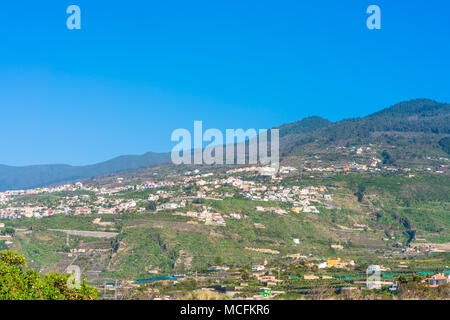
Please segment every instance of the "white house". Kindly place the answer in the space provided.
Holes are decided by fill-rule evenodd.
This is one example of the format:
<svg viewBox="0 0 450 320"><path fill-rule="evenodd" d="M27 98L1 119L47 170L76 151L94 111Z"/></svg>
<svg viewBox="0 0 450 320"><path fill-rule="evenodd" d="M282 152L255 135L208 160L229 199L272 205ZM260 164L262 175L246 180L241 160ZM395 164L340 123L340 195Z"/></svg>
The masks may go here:
<svg viewBox="0 0 450 320"><path fill-rule="evenodd" d="M265 268L265 266L261 265L254 265L256 266L252 266L252 271L263 271Z"/></svg>

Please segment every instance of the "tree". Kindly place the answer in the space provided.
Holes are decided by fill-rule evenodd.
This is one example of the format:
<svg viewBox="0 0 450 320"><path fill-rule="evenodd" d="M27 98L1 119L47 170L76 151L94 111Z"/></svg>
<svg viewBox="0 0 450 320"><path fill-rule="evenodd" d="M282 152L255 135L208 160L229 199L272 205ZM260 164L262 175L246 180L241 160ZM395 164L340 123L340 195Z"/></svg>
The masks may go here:
<svg viewBox="0 0 450 320"><path fill-rule="evenodd" d="M326 284L315 285L311 287L311 291L308 297L312 300L327 300L331 299L333 295L333 291L330 285L328 283Z"/></svg>
<svg viewBox="0 0 450 320"><path fill-rule="evenodd" d="M409 281L401 284L398 291L398 298L401 300L425 300L429 298L430 292L430 288L427 287L422 283L414 281Z"/></svg>
<svg viewBox="0 0 450 320"><path fill-rule="evenodd" d="M5 229L5 233L9 235L13 236L15 235L15 231L14 228L8 227L6 228Z"/></svg>
<svg viewBox="0 0 450 320"><path fill-rule="evenodd" d="M250 279L250 275L248 271L246 270L242 270L241 273L241 279L247 281L245 280L249 280Z"/></svg>
<svg viewBox="0 0 450 320"><path fill-rule="evenodd" d="M98 289L88 285L85 277L78 288L69 288L70 278L70 274L49 273L43 276L33 269L29 269L24 256L12 251L3 250L0 254L0 300L94 300L98 299Z"/></svg>
<svg viewBox="0 0 450 320"><path fill-rule="evenodd" d="M395 162L396 161L392 158L391 154L390 154L385 150L384 150L381 155L383 158L383 164L394 164Z"/></svg>
<svg viewBox="0 0 450 320"><path fill-rule="evenodd" d="M364 199L366 188L366 187L361 185L359 186L358 187L358 191L353 195L357 196L358 202L362 202Z"/></svg>
<svg viewBox="0 0 450 320"><path fill-rule="evenodd" d="M223 260L221 256L216 256L214 260L214 263L217 265L221 265L223 264Z"/></svg>
<svg viewBox="0 0 450 320"><path fill-rule="evenodd" d="M151 203L150 201L146 207L146 210L151 211L155 211L157 207L155 202L153 201L151 201Z"/></svg>
<svg viewBox="0 0 450 320"><path fill-rule="evenodd" d="M448 154L450 154L450 137L445 137L438 142L443 151L447 153Z"/></svg>

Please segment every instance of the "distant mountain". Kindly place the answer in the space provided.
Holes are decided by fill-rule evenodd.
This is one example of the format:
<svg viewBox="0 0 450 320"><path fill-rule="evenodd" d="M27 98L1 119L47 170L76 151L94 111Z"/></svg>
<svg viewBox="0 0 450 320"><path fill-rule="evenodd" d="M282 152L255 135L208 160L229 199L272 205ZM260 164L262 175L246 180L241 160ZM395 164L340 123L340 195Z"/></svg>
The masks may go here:
<svg viewBox="0 0 450 320"><path fill-rule="evenodd" d="M347 119L335 122L316 116L310 117L278 127L280 135L280 157L308 156L327 153L328 147L339 146L359 146L371 144L383 148L389 149L389 160L393 163L397 160L405 163L419 161L431 155L436 156L448 156L450 141L450 104L442 103L427 99L419 99L402 102L362 118ZM88 178L103 176L124 171L138 169L170 162L170 153L147 153L143 155L135 155L121 156L105 162L86 166L52 165L43 165L20 167L16 167L0 165L0 190L33 188L51 184ZM338 160L339 156L335 151L334 154L329 153L326 158L330 161Z"/></svg>
<svg viewBox="0 0 450 320"><path fill-rule="evenodd" d="M450 134L450 104L442 103L427 99L417 99L400 103L362 118L347 119L332 123L317 119L312 122L319 126L317 129L307 130L300 124L310 118L279 127L280 131L280 147L282 155L287 156L299 154L316 150L322 150L328 146L338 145L347 146L353 145L372 144L394 146L400 149L404 148L419 153L423 151L444 152L447 145L443 139ZM287 129L288 134L282 134L282 131Z"/></svg>
<svg viewBox="0 0 450 320"><path fill-rule="evenodd" d="M290 134L297 134L306 133L318 129L328 126L332 124L332 122L328 120L318 116L311 116L295 122L283 125L279 127L278 126L280 137L284 137Z"/></svg>
<svg viewBox="0 0 450 320"><path fill-rule="evenodd" d="M133 170L170 162L170 153L149 153L142 155L132 155L120 156L105 162L84 166L73 166L60 164L50 165L38 165L19 167L0 165L0 191L8 190L32 188L39 187L51 184L107 175L124 171Z"/></svg>

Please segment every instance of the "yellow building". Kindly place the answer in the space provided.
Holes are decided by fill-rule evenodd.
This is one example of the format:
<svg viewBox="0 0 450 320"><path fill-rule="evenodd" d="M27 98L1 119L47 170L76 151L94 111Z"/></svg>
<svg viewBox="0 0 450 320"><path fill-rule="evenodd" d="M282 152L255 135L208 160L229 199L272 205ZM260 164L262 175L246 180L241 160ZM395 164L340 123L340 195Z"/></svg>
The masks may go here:
<svg viewBox="0 0 450 320"><path fill-rule="evenodd" d="M300 213L302 212L302 209L298 207L293 207L291 210L295 213L299 214Z"/></svg>
<svg viewBox="0 0 450 320"><path fill-rule="evenodd" d="M342 268L348 265L349 263L347 261L343 261L339 258L332 258L327 260L327 268L335 267L336 268Z"/></svg>

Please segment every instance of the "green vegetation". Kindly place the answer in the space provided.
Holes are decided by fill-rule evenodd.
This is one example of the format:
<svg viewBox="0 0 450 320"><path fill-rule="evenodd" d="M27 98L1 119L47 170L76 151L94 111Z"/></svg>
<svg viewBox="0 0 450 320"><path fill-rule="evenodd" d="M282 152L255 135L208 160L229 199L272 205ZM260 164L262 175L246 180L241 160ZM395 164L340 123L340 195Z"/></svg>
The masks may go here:
<svg viewBox="0 0 450 320"><path fill-rule="evenodd" d="M18 220L7 221L7 224L12 227L27 228L33 230L61 229L76 230L90 230L94 231L99 229L98 225L92 224L94 217L92 216L71 216L62 214L58 214L50 217L36 218L29 218Z"/></svg>
<svg viewBox="0 0 450 320"><path fill-rule="evenodd" d="M318 127L314 130L310 125L301 126L304 120L286 125L280 127L280 151L283 156L314 155L322 155L330 161L337 161L342 158L337 154L332 155L328 149L332 146L346 146L377 145L386 149L382 157L386 165L397 165L427 162L426 157L431 155L440 156L448 156L448 140L450 117L450 105L426 99L418 99L403 102L365 117L356 119L347 119L333 123L325 124L318 121L311 121Z"/></svg>
<svg viewBox="0 0 450 320"><path fill-rule="evenodd" d="M97 299L97 289L89 286L86 282L86 280L82 281L79 288L69 288L68 284L75 284L74 280L67 274L50 273L43 276L32 269L28 269L24 256L10 251L1 251L0 256L0 300L93 300Z"/></svg>
<svg viewBox="0 0 450 320"><path fill-rule="evenodd" d="M450 137L446 137L439 140L439 144L443 151L447 153L448 154L450 154Z"/></svg>

